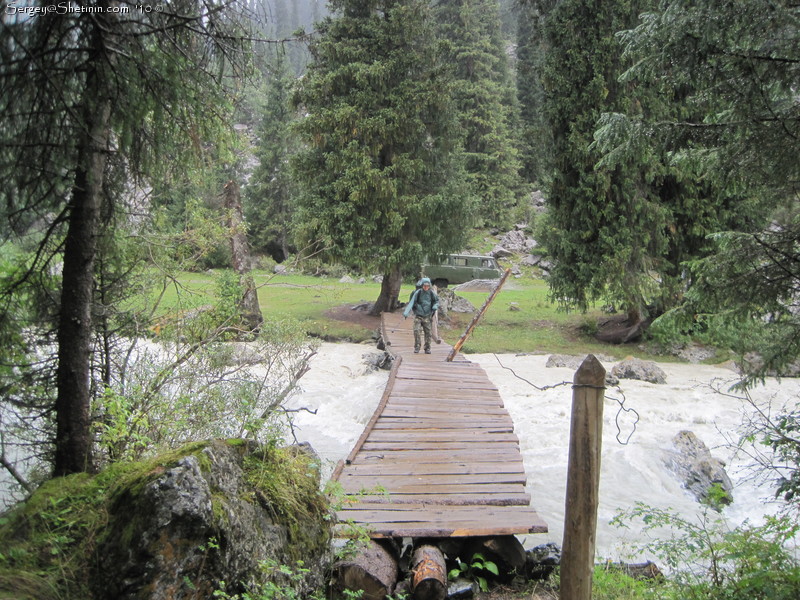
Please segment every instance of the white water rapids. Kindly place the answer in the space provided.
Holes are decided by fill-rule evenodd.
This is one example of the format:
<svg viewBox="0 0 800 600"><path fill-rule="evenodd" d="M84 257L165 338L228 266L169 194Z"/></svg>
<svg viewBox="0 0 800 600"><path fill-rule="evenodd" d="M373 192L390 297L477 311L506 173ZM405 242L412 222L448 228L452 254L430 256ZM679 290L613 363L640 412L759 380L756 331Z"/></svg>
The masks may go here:
<svg viewBox="0 0 800 600"><path fill-rule="evenodd" d="M701 513L703 508L664 465L664 454L672 448L672 438L681 430L690 430L709 447L713 456L724 461L734 485L734 502L721 513L733 528L746 521L760 525L764 515L776 512L772 490L754 481L747 469L748 458L734 455L729 442L737 440L744 409L744 401L715 392L711 386L727 391L737 378L735 373L722 367L691 364L659 363L668 376L666 385L629 380L620 381L621 393L609 387L604 405L603 442L596 557L613 560L630 560L647 558L630 548L647 540L637 528L621 529L608 523L620 509L629 509L638 501L657 508L670 508L688 520ZM572 389L569 384L542 391L515 377L507 367L539 388L573 380L574 369L545 367L548 356L468 355L468 359L482 366L497 387L513 420L523 456L532 506L549 525L549 533L521 537L526 548L549 542L562 543ZM296 412L295 423L297 441L308 441L324 461L323 476L328 476L338 460L346 458L372 415L383 393L388 371L369 372L361 356L376 350L373 346L352 344L322 344L297 392L289 401L289 407L316 409L316 414ZM800 379L770 380L752 392L753 398L772 398L774 406L798 395ZM619 401L624 400L624 406L637 412L639 421L632 412L619 412ZM613 363L603 363L609 372Z"/></svg>

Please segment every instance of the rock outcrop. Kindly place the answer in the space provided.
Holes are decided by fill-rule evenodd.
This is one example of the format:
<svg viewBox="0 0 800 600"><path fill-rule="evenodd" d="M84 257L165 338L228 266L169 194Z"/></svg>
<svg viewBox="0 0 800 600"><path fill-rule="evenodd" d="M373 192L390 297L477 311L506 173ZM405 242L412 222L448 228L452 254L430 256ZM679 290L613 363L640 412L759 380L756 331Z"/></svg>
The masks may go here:
<svg viewBox="0 0 800 600"><path fill-rule="evenodd" d="M248 442L234 443L214 440L195 452L178 459L174 465L145 474L121 488L110 503L108 525L101 534L96 549L96 572L91 577L96 598L119 599L130 598L155 600L203 597L210 597L221 581L230 582L228 592L240 592L264 582L266 575L261 565L268 561L290 565L299 557L296 538L298 531L279 518L280 510L264 491L253 484L251 468L258 470L257 461L268 459L255 444ZM320 526L309 523L315 535L325 542L329 535ZM323 554L324 542L317 550L317 561ZM320 582L308 582L312 586Z"/></svg>
<svg viewBox="0 0 800 600"><path fill-rule="evenodd" d="M239 439L195 442L140 462L116 462L96 474L80 473L45 481L31 496L5 513L0 521L0 542L5 558L0 565L0 597L21 600L53 600L57 598L78 598L90 600L184 600L216 597L217 590L224 590L225 598L242 597L246 593L259 598L272 584L302 597L322 587L324 575L331 560L331 527L328 501L319 488L319 460L308 447L294 446L282 448Z"/></svg>
<svg viewBox="0 0 800 600"><path fill-rule="evenodd" d="M447 288L442 288L438 290L438 295L440 300L439 311L441 318L447 318L450 312L463 313L474 313L476 309L469 300L457 295L453 289Z"/></svg>
<svg viewBox="0 0 800 600"><path fill-rule="evenodd" d="M91 578L96 599L119 600L123 599L176 600L182 598L210 597L221 581L228 582L227 593L241 593L264 582L269 575L262 567L267 562L291 566L302 557L307 568L323 561L330 535L323 520L324 507L312 496L309 514L316 514L318 519L295 524L267 489L260 487L258 478L274 479L258 462L271 460L267 453L252 442L212 441L197 451L180 458L169 468L158 468L121 488L110 503L108 523L97 544L95 561L96 571ZM306 586L310 589L320 585L322 568L311 568ZM287 450L302 460L302 449ZM318 489L318 472L312 486ZM281 490L287 494L295 494L294 490Z"/></svg>

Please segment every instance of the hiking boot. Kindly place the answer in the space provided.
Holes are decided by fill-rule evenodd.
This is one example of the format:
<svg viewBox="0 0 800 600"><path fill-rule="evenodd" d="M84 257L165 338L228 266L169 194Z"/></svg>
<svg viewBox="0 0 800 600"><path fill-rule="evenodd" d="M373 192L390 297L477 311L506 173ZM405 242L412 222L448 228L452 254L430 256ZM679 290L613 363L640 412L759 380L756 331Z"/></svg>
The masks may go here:
<svg viewBox="0 0 800 600"><path fill-rule="evenodd" d="M423 352L425 352L425 354L431 354L431 350L429 349L427 349Z"/></svg>
<svg viewBox="0 0 800 600"><path fill-rule="evenodd" d="M420 349L419 348L415 348L414 351L415 354L420 352Z"/></svg>

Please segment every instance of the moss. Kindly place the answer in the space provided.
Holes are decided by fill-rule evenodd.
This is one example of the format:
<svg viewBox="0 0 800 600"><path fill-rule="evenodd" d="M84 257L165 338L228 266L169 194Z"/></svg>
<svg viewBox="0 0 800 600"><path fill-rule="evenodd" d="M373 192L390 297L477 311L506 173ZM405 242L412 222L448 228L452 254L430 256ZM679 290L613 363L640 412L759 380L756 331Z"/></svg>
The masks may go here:
<svg viewBox="0 0 800 600"><path fill-rule="evenodd" d="M141 463L123 463L111 465L97 475L79 474L53 479L42 484L30 498L14 507L0 519L0 597L29 598L90 598L87 575L92 554L98 540L110 532L102 530L108 521L110 508L124 497L135 497L149 482L186 455L198 454L209 442L197 442ZM130 541L136 533L138 515L126 513L126 522L122 533L123 539ZM210 461L206 455L205 464L210 468ZM200 465L204 464L203 457L199 455Z"/></svg>
<svg viewBox="0 0 800 600"><path fill-rule="evenodd" d="M219 526L221 524L226 526L230 525L230 516L227 507L228 503L226 497L219 493L214 493L212 496L212 512L215 526Z"/></svg>
<svg viewBox="0 0 800 600"><path fill-rule="evenodd" d="M135 463L127 463L109 491L110 500L117 500L121 494L137 497L148 484L169 469L173 467L183 458L193 455L197 456L202 468L203 460L201 451L207 447L211 442L207 441L201 441L187 444L177 449L161 454L151 459ZM206 456L205 463L210 470L210 460Z"/></svg>
<svg viewBox="0 0 800 600"><path fill-rule="evenodd" d="M329 509L328 501L318 488L318 463L307 454L297 447L279 448L271 447L244 457L245 478L266 500L277 522L287 527L289 533L290 555L293 560L299 560L305 555L322 551L330 542L330 530L325 524Z"/></svg>
<svg viewBox="0 0 800 600"><path fill-rule="evenodd" d="M85 474L80 474L51 480L45 483L25 502L18 505L3 518L0 528L0 593L9 592L16 598L89 597L86 575L89 557L94 547L97 532L107 520L105 505L106 479Z"/></svg>

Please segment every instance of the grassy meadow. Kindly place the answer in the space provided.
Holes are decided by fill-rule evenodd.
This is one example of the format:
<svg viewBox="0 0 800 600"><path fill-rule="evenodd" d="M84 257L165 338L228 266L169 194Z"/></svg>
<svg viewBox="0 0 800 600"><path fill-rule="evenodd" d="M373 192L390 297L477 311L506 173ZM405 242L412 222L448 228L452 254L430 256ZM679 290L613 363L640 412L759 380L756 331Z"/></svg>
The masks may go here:
<svg viewBox="0 0 800 600"><path fill-rule="evenodd" d="M637 344L623 345L609 345L598 342L592 336L597 320L604 314L597 308L587 313L565 312L548 299L548 287L544 280L525 276L509 280L491 305L463 348L464 353L553 353L576 354L594 353L621 358L630 355L646 357L650 354ZM372 339L374 329L356 323L335 319L328 313L333 309L372 302L379 296L380 284L368 279L363 283L340 283L339 279L297 274L276 275L266 271L253 271L260 304L264 318L297 319L309 335L328 341L366 342ZM220 272L210 271L201 273L183 273L165 294L161 309L163 315L183 313L212 302ZM473 313L451 313L449 323L440 324L440 334L451 345L460 337L473 317ZM478 309L484 304L489 292L459 291L458 295L468 300ZM401 288L400 299L406 300L414 287L410 280ZM183 293L176 293L179 286Z"/></svg>

